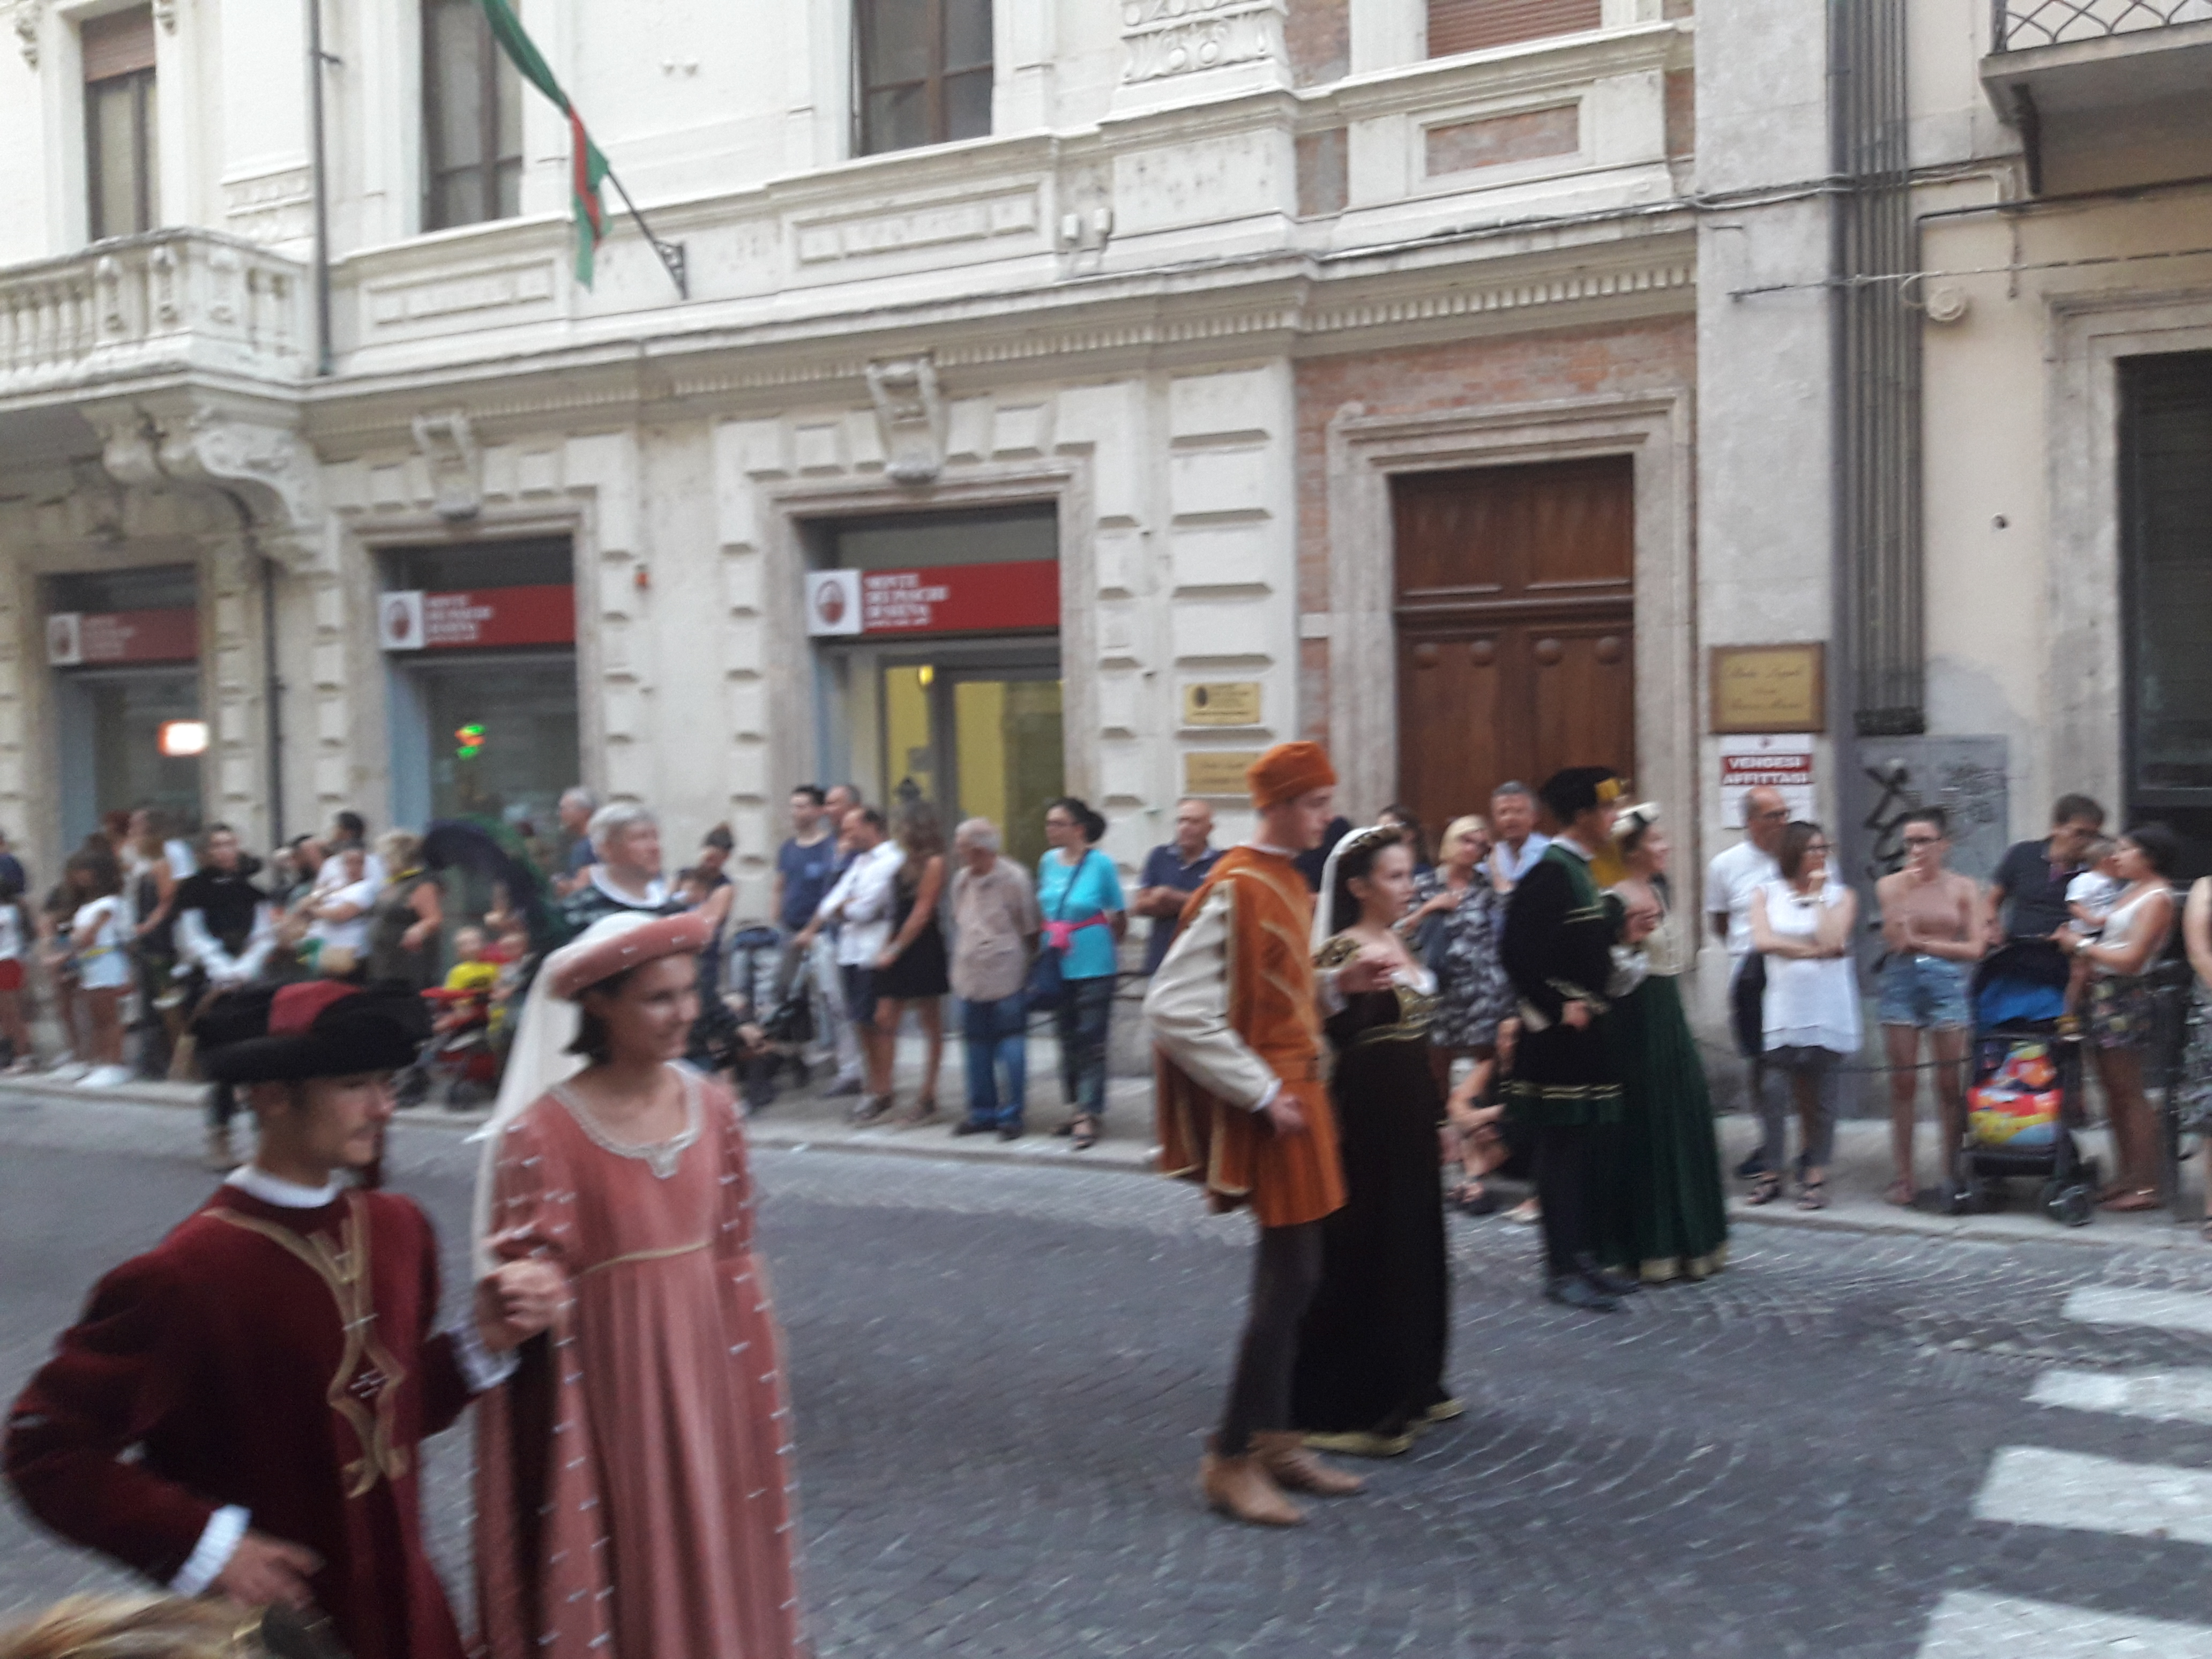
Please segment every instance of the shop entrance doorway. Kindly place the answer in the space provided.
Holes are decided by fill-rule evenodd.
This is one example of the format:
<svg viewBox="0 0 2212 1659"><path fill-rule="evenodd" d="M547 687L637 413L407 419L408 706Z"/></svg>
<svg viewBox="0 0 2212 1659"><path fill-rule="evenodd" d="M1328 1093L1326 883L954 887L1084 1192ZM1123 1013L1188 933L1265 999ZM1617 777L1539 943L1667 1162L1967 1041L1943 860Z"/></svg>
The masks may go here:
<svg viewBox="0 0 2212 1659"><path fill-rule="evenodd" d="M1062 696L1056 649L1011 652L996 663L889 660L878 669L883 744L883 798L894 806L917 797L939 806L948 835L960 820L980 816L1000 826L1006 855L1032 868L1045 849L1042 821L1047 805L1064 792Z"/></svg>
<svg viewBox="0 0 2212 1659"><path fill-rule="evenodd" d="M465 817L495 819L543 837L554 833L559 795L577 782L580 732L574 653L504 653L493 662L472 656L453 661L411 660L395 677L395 821L417 828L435 820Z"/></svg>
<svg viewBox="0 0 2212 1659"><path fill-rule="evenodd" d="M182 832L196 831L201 822L201 758L207 735L200 716L199 672L197 664L174 667L78 669L57 676L62 822L64 846L75 848L96 829L104 811L153 807Z"/></svg>

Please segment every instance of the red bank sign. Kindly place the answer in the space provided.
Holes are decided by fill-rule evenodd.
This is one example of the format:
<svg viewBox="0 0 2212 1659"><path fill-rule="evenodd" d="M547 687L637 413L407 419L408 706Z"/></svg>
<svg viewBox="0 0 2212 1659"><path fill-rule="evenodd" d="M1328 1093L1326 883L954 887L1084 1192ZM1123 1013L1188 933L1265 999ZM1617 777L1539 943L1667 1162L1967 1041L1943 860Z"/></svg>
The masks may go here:
<svg viewBox="0 0 2212 1659"><path fill-rule="evenodd" d="M396 591L379 598L379 642L386 652L573 643L574 637L574 590L566 583L502 587L470 592Z"/></svg>
<svg viewBox="0 0 2212 1659"><path fill-rule="evenodd" d="M813 636L1000 631L1056 628L1060 618L1059 563L1053 559L893 570L830 570L809 573L806 586L808 633Z"/></svg>
<svg viewBox="0 0 2212 1659"><path fill-rule="evenodd" d="M60 667L114 664L191 662L198 658L198 612L193 606L109 612L56 612L46 618L47 657L50 665Z"/></svg>

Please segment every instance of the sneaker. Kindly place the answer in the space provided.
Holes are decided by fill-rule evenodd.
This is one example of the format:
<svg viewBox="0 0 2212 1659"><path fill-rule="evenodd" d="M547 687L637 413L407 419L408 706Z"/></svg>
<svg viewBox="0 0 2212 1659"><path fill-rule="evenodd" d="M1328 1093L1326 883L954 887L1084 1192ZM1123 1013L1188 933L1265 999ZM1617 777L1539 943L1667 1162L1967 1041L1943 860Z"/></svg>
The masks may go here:
<svg viewBox="0 0 2212 1659"><path fill-rule="evenodd" d="M70 1059L58 1063L48 1074L52 1080L59 1082L75 1082L83 1078L93 1069L88 1063Z"/></svg>
<svg viewBox="0 0 2212 1659"><path fill-rule="evenodd" d="M865 1085L862 1079L857 1076L841 1076L834 1080L824 1091L825 1097L849 1097L863 1094Z"/></svg>
<svg viewBox="0 0 2212 1659"><path fill-rule="evenodd" d="M102 1090L114 1088L134 1081L136 1074L129 1066L117 1064L99 1066L91 1070L76 1080L76 1087L93 1090Z"/></svg>

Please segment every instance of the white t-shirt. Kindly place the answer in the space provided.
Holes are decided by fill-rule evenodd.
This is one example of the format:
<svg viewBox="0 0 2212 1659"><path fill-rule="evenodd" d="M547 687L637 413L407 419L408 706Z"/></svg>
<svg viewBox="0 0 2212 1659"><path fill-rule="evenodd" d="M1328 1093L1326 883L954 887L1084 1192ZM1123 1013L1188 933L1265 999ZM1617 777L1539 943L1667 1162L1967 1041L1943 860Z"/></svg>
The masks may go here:
<svg viewBox="0 0 2212 1659"><path fill-rule="evenodd" d="M360 914L344 921L318 920L310 929L310 936L320 940L325 948L342 947L361 954L368 950L372 908L380 888L379 881L365 878L356 883L338 888L325 896L331 902L361 906Z"/></svg>
<svg viewBox="0 0 2212 1659"><path fill-rule="evenodd" d="M130 928L125 920L126 907L121 896L106 896L89 902L76 911L71 927L71 948L78 966L80 985L88 989L115 989L129 985L131 978Z"/></svg>
<svg viewBox="0 0 2212 1659"><path fill-rule="evenodd" d="M1741 962L1752 950L1749 908L1753 895L1765 884L1780 879L1777 860L1747 839L1717 854L1709 865L1706 884L1706 906L1709 915L1728 916L1727 950L1733 961Z"/></svg>
<svg viewBox="0 0 2212 1659"><path fill-rule="evenodd" d="M2093 924L2102 924L2126 884L2089 869L2072 878L2066 889L2066 899L2069 906L2080 905Z"/></svg>

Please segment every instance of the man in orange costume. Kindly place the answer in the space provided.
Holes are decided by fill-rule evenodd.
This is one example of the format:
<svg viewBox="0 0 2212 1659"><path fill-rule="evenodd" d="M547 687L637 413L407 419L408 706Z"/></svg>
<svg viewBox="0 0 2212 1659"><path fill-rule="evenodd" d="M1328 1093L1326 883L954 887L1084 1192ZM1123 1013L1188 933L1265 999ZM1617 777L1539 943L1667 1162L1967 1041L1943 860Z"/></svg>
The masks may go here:
<svg viewBox="0 0 2212 1659"><path fill-rule="evenodd" d="M1201 1463L1200 1490L1211 1508L1237 1521L1289 1526L1304 1519L1284 1488L1330 1496L1359 1491L1362 1482L1312 1456L1291 1424L1291 1377L1299 1322L1320 1281L1322 1219L1345 1202L1336 1134L1322 1065L1322 1018L1338 1000L1385 983L1388 957L1364 955L1317 977L1309 953L1313 898L1293 860L1319 844L1332 816L1335 775L1316 744L1294 741L1267 750L1246 775L1259 820L1255 840L1226 852L1184 907L1180 931L1156 975L1145 1004L1157 1047L1158 1131L1164 1173L1201 1183L1214 1210L1249 1206L1260 1227L1252 1294L1224 1419Z"/></svg>

